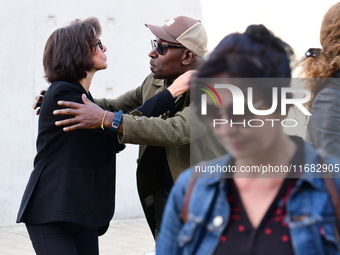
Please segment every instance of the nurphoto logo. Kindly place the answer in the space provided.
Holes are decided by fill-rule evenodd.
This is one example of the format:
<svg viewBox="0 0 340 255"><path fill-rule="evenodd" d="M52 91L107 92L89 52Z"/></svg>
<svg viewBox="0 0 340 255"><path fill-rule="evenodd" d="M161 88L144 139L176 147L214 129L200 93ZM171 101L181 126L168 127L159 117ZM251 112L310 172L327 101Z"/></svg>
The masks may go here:
<svg viewBox="0 0 340 255"><path fill-rule="evenodd" d="M309 90L303 88L283 87L280 88L276 87L272 87L272 104L270 108L260 110L255 108L259 102L253 102L253 87L246 87L247 95L247 103L245 103L245 97L243 91L235 85L229 84L216 84L212 86L202 82L196 82L200 85L198 88L206 93L201 95L201 115L205 115L209 114L207 110L208 103L207 102L207 95L211 98L215 105L223 105L221 97L215 89L225 89L229 90L232 96L232 116L228 116L230 119L213 119L213 127L220 125L230 124L231 126L235 125L239 125L251 127L259 127L263 126L265 121L271 122L273 127L275 122L280 122L283 127L296 127L298 123L295 119L251 119L245 118L240 121L240 118L245 115L245 110L257 116L266 116L274 113L277 109L279 96L278 91L280 91L280 112L282 116L287 116L287 105L293 105L302 112L306 116L312 115L303 104L307 103L311 98L311 94ZM289 98L287 94L302 94L304 97L294 98ZM233 121L233 117L237 117L238 122ZM248 106L248 110L244 108Z"/></svg>
<svg viewBox="0 0 340 255"><path fill-rule="evenodd" d="M217 101L216 98L218 99L221 106L222 106L222 101L220 96L215 89L211 86L207 84L201 82L197 82L197 83L202 85L203 87L204 88L200 87L198 88L200 89L207 93L213 101L215 105L217 105ZM206 94L202 94L201 100L202 98L201 109L201 113L202 115L206 115L207 113L207 96ZM213 92L214 94L214 95L212 94ZM204 105L205 107L202 106Z"/></svg>

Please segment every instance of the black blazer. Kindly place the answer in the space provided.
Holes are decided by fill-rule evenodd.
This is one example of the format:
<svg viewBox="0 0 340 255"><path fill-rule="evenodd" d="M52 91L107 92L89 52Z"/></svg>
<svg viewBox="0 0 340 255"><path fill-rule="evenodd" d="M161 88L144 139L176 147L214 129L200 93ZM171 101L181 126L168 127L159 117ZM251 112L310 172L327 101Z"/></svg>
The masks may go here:
<svg viewBox="0 0 340 255"><path fill-rule="evenodd" d="M62 108L57 105L57 101L64 100L82 103L81 95L85 93L90 100L94 102L92 96L86 92L79 82L68 82L58 81L52 83L44 96L39 117L39 128L37 142L37 154L34 161L34 168L26 188L18 214L17 221L33 224L39 224L57 221L70 222L92 227L99 227L107 225L113 216L115 203L115 155L122 147L117 142L116 133L106 129L80 130L64 132L61 127L55 126L55 121L66 118L71 116L53 116L53 110Z"/></svg>

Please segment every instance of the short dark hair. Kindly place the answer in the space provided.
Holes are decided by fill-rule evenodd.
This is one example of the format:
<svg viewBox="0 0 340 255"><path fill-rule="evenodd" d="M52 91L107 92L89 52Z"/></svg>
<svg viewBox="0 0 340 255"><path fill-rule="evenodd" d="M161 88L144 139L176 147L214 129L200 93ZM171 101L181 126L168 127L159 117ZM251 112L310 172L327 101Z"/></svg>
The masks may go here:
<svg viewBox="0 0 340 255"><path fill-rule="evenodd" d="M216 47L209 57L208 61L204 64L197 77L200 78L211 78L219 74L226 73L231 77L238 78L289 78L279 80L282 82L274 84L278 87L287 87L290 85L291 71L291 61L294 55L293 50L289 45L276 36L263 25L249 25L244 33L233 33L225 37ZM270 104L273 83L262 83L256 87L262 95L266 104ZM280 89L278 93L280 99ZM279 110L280 106L277 109Z"/></svg>
<svg viewBox="0 0 340 255"><path fill-rule="evenodd" d="M227 36L221 41L210 55L208 60L201 70L198 75L199 78L207 78L220 73L229 73L232 77L243 78L290 78L291 76L290 60L293 55L293 51L291 47L273 34L263 25L249 25L244 33L234 33Z"/></svg>
<svg viewBox="0 0 340 255"><path fill-rule="evenodd" d="M94 17L90 17L83 21L77 19L73 21L67 26L58 29L51 34L46 43L43 58L43 63L46 80L51 83L58 80L69 81L76 81L87 77L87 73L86 72L91 70L94 64L92 60L92 56L96 50L96 44L101 33L101 27L98 19Z"/></svg>

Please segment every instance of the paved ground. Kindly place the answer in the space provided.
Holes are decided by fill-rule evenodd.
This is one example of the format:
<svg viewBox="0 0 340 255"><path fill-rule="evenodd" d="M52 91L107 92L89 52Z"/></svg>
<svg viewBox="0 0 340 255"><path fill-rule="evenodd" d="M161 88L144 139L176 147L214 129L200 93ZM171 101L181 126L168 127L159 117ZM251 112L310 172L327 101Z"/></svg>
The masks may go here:
<svg viewBox="0 0 340 255"><path fill-rule="evenodd" d="M110 227L105 235L101 236L99 240L100 244L100 255L140 255L147 254L147 252L154 250L154 243L152 235L148 227L145 218L141 219L117 220L111 221ZM23 224L18 224L17 226L11 227L0 227L0 255L34 255L35 253L31 245L26 229Z"/></svg>

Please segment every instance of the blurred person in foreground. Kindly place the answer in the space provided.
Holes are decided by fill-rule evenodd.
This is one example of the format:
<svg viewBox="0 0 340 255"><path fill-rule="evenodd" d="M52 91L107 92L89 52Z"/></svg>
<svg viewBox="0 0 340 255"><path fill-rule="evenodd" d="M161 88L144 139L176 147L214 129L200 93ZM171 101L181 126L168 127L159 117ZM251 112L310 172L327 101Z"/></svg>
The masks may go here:
<svg viewBox="0 0 340 255"><path fill-rule="evenodd" d="M220 42L198 74L198 78L206 78L217 84L234 84L247 96L247 87L253 86L252 100L245 103L244 115L234 114L236 97L227 88L215 88L223 103L219 104L208 98L206 115L202 117L223 143L229 154L208 162L204 162L184 172L172 188L165 210L156 249L156 255L168 255L190 254L215 255L224 254L281 255L339 254L339 241L336 231L336 221L333 208L321 173L309 173L304 167L323 162L316 151L300 137L286 135L279 121L274 124L264 120L269 119L283 120L285 116L281 115L280 90L289 86L291 76L290 59L293 53L291 47L275 36L262 25L251 25L242 33L235 33L227 36ZM289 172L281 171L270 173L243 170L269 165L286 169L291 165L296 166L296 171ZM256 115L252 111L269 110L273 104L272 91L274 87L278 88L278 97L277 108L267 115ZM327 165L334 166L340 163L339 159L326 157ZM204 170L218 167L233 170L208 173ZM240 123L249 123L252 119L257 119L257 127L243 126ZM229 121L212 127L215 120ZM340 179L334 179L339 193ZM230 125L230 121L237 121L236 125ZM197 93L194 100L200 100ZM254 109L250 111L250 104Z"/></svg>
<svg viewBox="0 0 340 255"><path fill-rule="evenodd" d="M310 49L306 52L306 59L302 62L301 69L301 74L307 87L310 91L312 95L312 99L308 105L312 114L309 119L307 129L306 140L312 144L316 148L321 148L330 154L340 157L340 1L329 9L324 16L321 26L320 35L320 42L323 49L318 49L314 48Z"/></svg>
<svg viewBox="0 0 340 255"><path fill-rule="evenodd" d="M55 122L62 118L53 114L53 110L64 108L56 103L62 99L82 104L82 94L85 94L90 101L94 101L90 92L91 81L97 71L107 69L106 46L102 44L99 38L101 34L101 27L97 18L92 17L82 21L77 19L65 27L60 28L53 32L46 42L43 59L45 76L50 85L44 96L39 117L37 144L37 152L34 162L34 168L26 188L17 217L17 221L25 223L36 254L41 255L53 254L74 255L92 255L99 254L98 241L98 236L105 233L114 214L115 200L115 177L116 153L125 147L117 142L115 132L99 127L92 130L78 130L74 132L64 132L62 127L55 126Z"/></svg>

